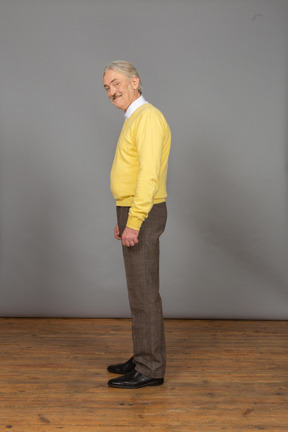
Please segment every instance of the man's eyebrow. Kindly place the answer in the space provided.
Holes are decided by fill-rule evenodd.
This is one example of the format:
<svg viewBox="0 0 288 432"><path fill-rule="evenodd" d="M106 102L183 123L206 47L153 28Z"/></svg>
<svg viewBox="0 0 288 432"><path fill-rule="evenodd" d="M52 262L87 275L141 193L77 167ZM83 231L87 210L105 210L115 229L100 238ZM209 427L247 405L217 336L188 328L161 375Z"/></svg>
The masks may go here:
<svg viewBox="0 0 288 432"><path fill-rule="evenodd" d="M110 86L111 84L112 83L118 79L116 78L114 79L110 82ZM108 84L104 84L104 88L109 86L108 85Z"/></svg>

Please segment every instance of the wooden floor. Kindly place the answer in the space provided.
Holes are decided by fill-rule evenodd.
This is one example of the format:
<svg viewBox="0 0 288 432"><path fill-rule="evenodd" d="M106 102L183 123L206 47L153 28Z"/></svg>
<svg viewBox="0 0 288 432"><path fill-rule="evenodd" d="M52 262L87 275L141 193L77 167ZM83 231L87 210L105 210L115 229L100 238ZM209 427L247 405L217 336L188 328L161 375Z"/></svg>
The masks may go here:
<svg viewBox="0 0 288 432"><path fill-rule="evenodd" d="M107 364L127 359L131 354L130 320L74 319L0 319L0 431L25 432L99 432L217 432L288 431L288 321L223 321L191 320L166 320L168 367L164 385L136 390L122 390L107 387L107 380L114 376L105 371Z"/></svg>

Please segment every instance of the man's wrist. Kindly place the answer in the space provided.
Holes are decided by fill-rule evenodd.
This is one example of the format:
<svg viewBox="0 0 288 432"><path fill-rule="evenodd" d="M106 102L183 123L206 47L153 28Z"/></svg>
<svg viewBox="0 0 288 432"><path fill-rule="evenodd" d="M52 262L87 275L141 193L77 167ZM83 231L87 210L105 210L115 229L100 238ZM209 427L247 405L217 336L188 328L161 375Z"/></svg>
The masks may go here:
<svg viewBox="0 0 288 432"><path fill-rule="evenodd" d="M142 223L142 221L137 218L133 217L134 216L129 216L126 225L127 227L138 231L140 230Z"/></svg>

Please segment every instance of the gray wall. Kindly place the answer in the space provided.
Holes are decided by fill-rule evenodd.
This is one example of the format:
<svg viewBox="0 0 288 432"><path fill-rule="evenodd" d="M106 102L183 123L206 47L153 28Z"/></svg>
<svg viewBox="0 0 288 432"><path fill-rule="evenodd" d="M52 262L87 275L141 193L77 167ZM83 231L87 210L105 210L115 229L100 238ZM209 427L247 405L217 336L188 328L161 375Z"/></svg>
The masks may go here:
<svg viewBox="0 0 288 432"><path fill-rule="evenodd" d="M0 253L1 277L0 316L129 317L120 242L113 239L115 220L115 205L109 191L109 174L117 139L123 120L123 113L115 109L106 97L101 81L103 66L115 59L127 59L135 63L141 73L146 99L161 109L171 125L173 142L169 171L168 226L162 240L161 269L162 294L166 317L288 319L287 219L287 83L288 1L281 0L0 0L0 54L1 198Z"/></svg>

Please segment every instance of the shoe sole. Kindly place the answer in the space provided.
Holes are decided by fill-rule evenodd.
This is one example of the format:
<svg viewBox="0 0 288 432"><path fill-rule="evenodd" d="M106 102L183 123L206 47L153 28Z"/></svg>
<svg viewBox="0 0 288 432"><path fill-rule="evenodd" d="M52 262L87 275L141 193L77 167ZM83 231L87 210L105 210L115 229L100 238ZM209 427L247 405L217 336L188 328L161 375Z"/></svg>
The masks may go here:
<svg viewBox="0 0 288 432"><path fill-rule="evenodd" d="M123 389L136 389L143 388L149 386L158 386L163 384L164 383L164 379L163 381L158 380L160 381L154 381L150 383L147 383L142 385L134 386L120 385L116 385L109 383L108 384L109 387Z"/></svg>
<svg viewBox="0 0 288 432"><path fill-rule="evenodd" d="M119 371L117 371L113 369L109 369L111 368L107 367L108 372L116 374L123 375L132 371L136 368L135 367L132 369L126 370L125 372L121 371L117 370Z"/></svg>

